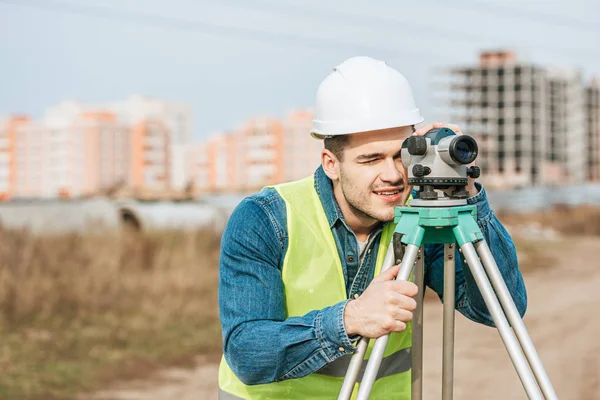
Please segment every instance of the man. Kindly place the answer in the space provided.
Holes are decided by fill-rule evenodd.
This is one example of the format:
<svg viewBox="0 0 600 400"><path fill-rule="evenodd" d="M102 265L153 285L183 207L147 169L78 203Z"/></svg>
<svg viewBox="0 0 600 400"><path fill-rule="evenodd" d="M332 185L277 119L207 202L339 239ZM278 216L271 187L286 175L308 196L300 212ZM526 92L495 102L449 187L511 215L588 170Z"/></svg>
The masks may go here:
<svg viewBox="0 0 600 400"><path fill-rule="evenodd" d="M374 338L391 333L385 356L386 370L381 371L371 393L372 398L410 399L410 326L417 288L412 282L393 280L398 272L398 265L378 276L393 227L393 209L407 202L411 193L400 157L401 144L411 134L421 135L437 125L424 126L415 131L415 125L423 121L407 81L401 74L380 61L356 56L339 65L321 84L318 90L312 136L325 141L320 166L312 176L299 181L270 187L243 200L233 213L223 236L220 263L219 299L224 354L218 374L221 399L336 399L350 358L359 336ZM471 197L466 201L477 206L477 220L519 310L523 316L526 306L526 293L512 240L490 208L483 187L470 180L468 187ZM479 291L461 255L457 252L456 309L468 318L490 327L493 323ZM443 289L443 245L427 245L425 249L425 283L441 297Z"/></svg>

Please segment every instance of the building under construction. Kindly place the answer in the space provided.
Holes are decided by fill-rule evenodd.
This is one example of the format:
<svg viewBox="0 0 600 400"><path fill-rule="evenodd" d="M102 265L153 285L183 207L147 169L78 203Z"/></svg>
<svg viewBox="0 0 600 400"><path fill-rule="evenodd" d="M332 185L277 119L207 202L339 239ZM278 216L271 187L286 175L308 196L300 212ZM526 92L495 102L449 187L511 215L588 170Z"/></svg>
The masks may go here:
<svg viewBox="0 0 600 400"><path fill-rule="evenodd" d="M588 180L596 181L600 181L600 95L600 86L597 81L594 80L586 89L586 121L587 141L588 145L587 152L587 159L588 165L587 169L588 173Z"/></svg>
<svg viewBox="0 0 600 400"><path fill-rule="evenodd" d="M586 107L586 91L580 71L544 68L519 59L513 51L480 52L478 65L456 67L449 70L450 84L450 118L462 126L464 131L474 136L478 142L480 151L477 164L481 166L483 172L481 180L490 188L502 188L584 182L588 177L591 157L588 144L592 136L597 143L599 134L598 126L586 128L586 114L592 106Z"/></svg>

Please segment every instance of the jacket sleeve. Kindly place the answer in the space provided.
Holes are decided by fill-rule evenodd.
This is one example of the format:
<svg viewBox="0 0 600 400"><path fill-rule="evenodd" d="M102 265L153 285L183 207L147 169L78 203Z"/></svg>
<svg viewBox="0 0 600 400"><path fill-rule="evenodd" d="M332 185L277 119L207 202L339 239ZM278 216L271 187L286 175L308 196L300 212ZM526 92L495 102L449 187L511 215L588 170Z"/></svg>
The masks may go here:
<svg viewBox="0 0 600 400"><path fill-rule="evenodd" d="M468 199L468 203L477 205L477 222L488 245L518 310L521 316L525 314L527 303L527 295L523 278L518 266L518 261L515 246L509 234L498 219L488 203L484 187L477 183L480 192L475 196ZM456 256L456 309L466 317L476 322L491 326L495 326L479 289L463 256L457 249ZM443 257L444 249L443 245L428 245L425 252L426 270L426 285L433 289L443 300Z"/></svg>
<svg viewBox="0 0 600 400"><path fill-rule="evenodd" d="M285 217L285 207L279 217L268 202L283 200L275 198L258 200L247 197L234 211L222 237L219 280L219 305L222 330L224 356L231 369L242 382L249 385L267 383L305 376L320 369L330 362L343 355L352 353L355 348L346 333L343 322L343 314L347 300L321 310L314 310L302 316L286 318L283 283L281 276L281 267L287 244L286 224L281 225L281 219Z"/></svg>

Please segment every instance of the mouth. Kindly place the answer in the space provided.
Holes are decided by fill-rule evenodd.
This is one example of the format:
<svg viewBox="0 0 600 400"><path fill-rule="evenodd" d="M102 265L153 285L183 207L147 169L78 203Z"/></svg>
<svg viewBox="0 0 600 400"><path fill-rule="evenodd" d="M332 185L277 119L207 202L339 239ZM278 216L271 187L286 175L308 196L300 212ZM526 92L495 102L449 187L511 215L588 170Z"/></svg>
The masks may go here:
<svg viewBox="0 0 600 400"><path fill-rule="evenodd" d="M399 201L403 193L404 187L391 187L387 188L384 188L373 191L373 193L383 200L383 201L393 203Z"/></svg>

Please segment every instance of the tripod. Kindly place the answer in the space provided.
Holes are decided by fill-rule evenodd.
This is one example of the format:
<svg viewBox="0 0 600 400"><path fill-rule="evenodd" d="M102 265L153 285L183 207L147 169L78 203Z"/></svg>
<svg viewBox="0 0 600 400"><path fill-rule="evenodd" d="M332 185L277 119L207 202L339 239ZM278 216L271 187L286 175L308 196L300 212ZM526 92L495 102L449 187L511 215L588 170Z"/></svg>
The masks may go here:
<svg viewBox="0 0 600 400"><path fill-rule="evenodd" d="M436 243L444 245L443 339L442 396L444 400L452 400L453 392L455 282L455 245L458 245L475 280L529 399L558 399L545 370L488 246L476 222L476 206L466 205L466 200L445 199L431 200L414 199L409 207L397 207L394 211L396 226L392 242L385 256L382 272L400 262L400 268L396 280L409 280L414 270L414 279L419 289L417 297L417 307L413 314L412 361L411 396L413 400L422 400L422 367L423 343L422 336L424 279L423 260L423 244ZM357 400L368 400L375 381L389 337L386 335L376 339L358 390ZM351 359L338 400L350 400L369 342L369 338L362 338L357 345L357 349Z"/></svg>

